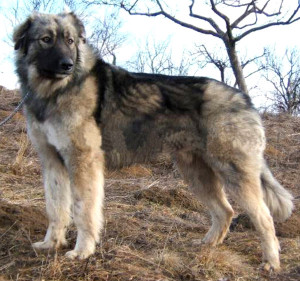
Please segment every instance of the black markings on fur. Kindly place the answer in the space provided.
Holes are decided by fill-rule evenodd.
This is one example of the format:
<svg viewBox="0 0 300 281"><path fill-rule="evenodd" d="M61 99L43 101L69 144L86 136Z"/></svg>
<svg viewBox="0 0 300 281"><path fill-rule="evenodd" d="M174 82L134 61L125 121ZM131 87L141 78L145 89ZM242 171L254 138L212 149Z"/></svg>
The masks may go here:
<svg viewBox="0 0 300 281"><path fill-rule="evenodd" d="M149 131L151 130L149 124L149 120L146 116L144 119L136 120L135 120L131 123L124 129L123 134L125 139L126 147L130 150L135 150L145 145L146 142L148 137Z"/></svg>
<svg viewBox="0 0 300 281"><path fill-rule="evenodd" d="M39 122L44 122L49 114L50 104L51 103L50 99L43 99L39 98L35 95L31 95L31 98L26 101L26 103L27 107L30 111L35 117Z"/></svg>
<svg viewBox="0 0 300 281"><path fill-rule="evenodd" d="M171 88L168 84L167 88L164 84L159 84L159 88L161 92L163 100L162 104L162 108L166 108L170 111L175 112L189 112L195 110L200 113L201 111L202 100L202 96L203 92L199 89L194 89L194 87L187 87L180 84L171 85Z"/></svg>
<svg viewBox="0 0 300 281"><path fill-rule="evenodd" d="M131 76L130 73L122 69L111 69L113 90L113 94L116 99L118 106L119 110L126 116L135 117L139 112L139 107L136 102L139 99L143 98L142 95L133 95L129 88L134 87L140 82Z"/></svg>
<svg viewBox="0 0 300 281"><path fill-rule="evenodd" d="M201 77L193 77L173 76L137 73L131 73L124 70L112 67L99 59L92 71L98 81L98 97L96 109L93 115L98 125L101 123L101 114L105 101L105 93L108 89L113 96L118 108L124 115L136 118L136 115L148 115L140 112L141 108L141 101L146 101L153 94L160 95L161 101L160 106L153 106L153 111L148 113L150 117L156 114L167 114L167 112L183 112L188 113L194 109L198 114L201 112L202 98L204 92L207 85L212 79ZM145 91L138 89L137 85L154 85L161 91L154 93L145 89ZM110 72L109 78L107 73Z"/></svg>
<svg viewBox="0 0 300 281"><path fill-rule="evenodd" d="M136 73L132 73L132 76L136 78L139 83L143 83L156 84L159 88L162 98L161 111L166 109L173 112L187 112L192 110L196 110L199 114L201 111L202 98L207 84L213 80L203 77L172 76L158 74Z"/></svg>
<svg viewBox="0 0 300 281"><path fill-rule="evenodd" d="M119 103L119 107L125 115L135 115L139 110L139 102L135 103L135 100L145 100L153 94L160 95L161 101L161 105L158 107L153 107L152 116L155 110L158 113L162 113L166 111L173 112L188 112L195 109L199 114L201 111L202 97L206 87L207 83L209 83L210 79L201 77L192 77L172 76L151 74L139 73L130 73L123 70L118 70L116 69L112 71L112 82L114 91L113 91ZM144 87L155 85L159 90L159 92L152 93L147 90L143 91L138 89L137 85L146 86ZM129 90L134 89L134 93Z"/></svg>
<svg viewBox="0 0 300 281"><path fill-rule="evenodd" d="M210 81L213 80L205 77L187 76L172 76L159 74L141 73L131 73L133 77L137 78L139 82L149 82L147 83L159 82L179 84L189 85L198 84L205 84Z"/></svg>
<svg viewBox="0 0 300 281"><path fill-rule="evenodd" d="M61 153L57 151L57 156L62 165L66 166L65 165L65 162L63 157L62 157Z"/></svg>
<svg viewBox="0 0 300 281"><path fill-rule="evenodd" d="M91 71L98 80L98 95L96 109L94 113L94 117L97 124L99 125L101 122L101 116L102 108L104 107L105 99L105 94L107 83L107 76L106 71L105 62L100 59L98 59L94 67Z"/></svg>

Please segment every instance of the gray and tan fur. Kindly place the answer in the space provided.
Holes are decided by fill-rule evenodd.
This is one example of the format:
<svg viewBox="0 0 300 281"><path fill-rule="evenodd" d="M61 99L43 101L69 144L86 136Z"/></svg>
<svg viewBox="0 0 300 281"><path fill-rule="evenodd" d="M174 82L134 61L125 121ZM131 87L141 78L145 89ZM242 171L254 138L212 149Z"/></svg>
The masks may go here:
<svg viewBox="0 0 300 281"><path fill-rule="evenodd" d="M178 77L127 72L103 62L86 42L83 24L72 12L56 15L34 14L16 29L14 35L15 48L17 52L16 63L23 94L30 93L25 109L29 134L39 154L42 163L49 225L44 241L35 243L35 248L42 249L56 248L66 243L65 232L73 217L78 233L75 248L65 254L70 258L86 258L94 253L103 224L104 178L103 173L104 167L113 168L150 161L162 152L169 153L175 160L184 178L200 201L209 208L212 218L212 226L204 238L205 243L216 245L222 242L228 230L234 212L226 197L225 190L240 203L252 220L261 238L265 269L279 269L279 244L275 234L272 216L281 221L289 217L293 209L292 196L273 177L264 159L265 137L261 121L248 96L215 80L201 77Z"/></svg>

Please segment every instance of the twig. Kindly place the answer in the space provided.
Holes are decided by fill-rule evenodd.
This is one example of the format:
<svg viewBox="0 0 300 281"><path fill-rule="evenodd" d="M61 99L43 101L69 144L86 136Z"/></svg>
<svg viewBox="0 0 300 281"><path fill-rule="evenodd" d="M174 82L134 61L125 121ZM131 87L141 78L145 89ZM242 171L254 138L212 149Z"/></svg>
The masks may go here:
<svg viewBox="0 0 300 281"><path fill-rule="evenodd" d="M295 136L300 135L300 133L295 133L293 134L289 134L288 137L293 136Z"/></svg>
<svg viewBox="0 0 300 281"><path fill-rule="evenodd" d="M30 236L24 228L21 228L21 230L25 235L29 242L32 247L33 250L36 256L37 257L38 257L38 253L37 252L33 246L33 243L30 237Z"/></svg>
<svg viewBox="0 0 300 281"><path fill-rule="evenodd" d="M15 261L13 261L9 262L9 263L4 265L0 267L0 271L4 270L15 264Z"/></svg>
<svg viewBox="0 0 300 281"><path fill-rule="evenodd" d="M2 239L2 237L6 235L6 233L18 222L16 221L0 236L0 239Z"/></svg>
<svg viewBox="0 0 300 281"><path fill-rule="evenodd" d="M156 180L154 181L150 184L144 188L142 189L145 190L151 188L152 186L160 182L158 181L160 180Z"/></svg>

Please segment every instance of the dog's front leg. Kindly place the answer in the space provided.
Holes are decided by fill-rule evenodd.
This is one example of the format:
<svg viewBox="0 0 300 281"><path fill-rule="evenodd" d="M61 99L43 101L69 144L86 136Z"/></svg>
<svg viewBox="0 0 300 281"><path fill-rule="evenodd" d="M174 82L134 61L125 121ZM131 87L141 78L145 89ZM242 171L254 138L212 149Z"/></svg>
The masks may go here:
<svg viewBox="0 0 300 281"><path fill-rule="evenodd" d="M28 132L31 139L38 152L43 168L43 173L47 214L48 216L49 224L46 235L43 241L34 243L33 247L37 249L52 249L57 248L62 245L66 245L65 232L71 220L71 196L69 175L62 159L55 148L55 147L48 143L46 136L40 129L38 123L29 121Z"/></svg>
<svg viewBox="0 0 300 281"><path fill-rule="evenodd" d="M69 177L66 169L57 156L55 156L55 152L53 148L53 153L47 157L47 163L44 164L44 181L45 191L46 207L49 223L46 235L45 236L44 241L34 243L33 246L37 249L54 249L67 244L65 237L66 230L71 220L71 198Z"/></svg>
<svg viewBox="0 0 300 281"><path fill-rule="evenodd" d="M73 198L73 217L78 231L76 244L74 250L67 252L66 256L71 259L78 257L80 259L85 259L94 253L96 244L99 240L100 232L103 225L103 213L102 213L104 197L104 177L103 173L104 157L99 145L99 149L95 151L93 147L89 150L73 148L74 150L71 154L70 162L69 162L71 182L71 187Z"/></svg>

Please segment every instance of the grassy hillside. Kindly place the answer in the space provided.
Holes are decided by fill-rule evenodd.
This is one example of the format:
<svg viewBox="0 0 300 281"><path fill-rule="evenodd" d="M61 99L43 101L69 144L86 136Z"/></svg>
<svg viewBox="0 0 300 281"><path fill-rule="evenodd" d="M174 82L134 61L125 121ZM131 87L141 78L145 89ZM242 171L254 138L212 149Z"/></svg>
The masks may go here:
<svg viewBox="0 0 300 281"><path fill-rule="evenodd" d="M64 254L68 249L62 249L55 253L36 253L32 247L32 243L43 239L47 224L41 171L38 159L27 137L24 116L19 112L8 124L0 128L0 280L70 280L151 281L180 280L184 281L203 280L300 280L300 198L295 200L296 208L291 218L285 223L275 224L282 250L281 256L282 270L280 274L268 277L258 270L261 259L260 244L256 233L247 221L241 221L228 235L223 245L213 248L202 246L200 242L210 225L210 219L207 211L192 196L173 165L164 160L154 165L144 166L135 166L106 174L106 198L105 211L106 221L101 243L97 248L97 253L85 261L69 261L64 258ZM300 119L287 116L275 116L267 115L263 116L268 138L266 157L277 179L296 196L300 196ZM0 121L5 118L18 102L19 98L17 93L0 87ZM68 233L69 249L74 247L76 231L73 226ZM233 202L236 215L241 211Z"/></svg>

